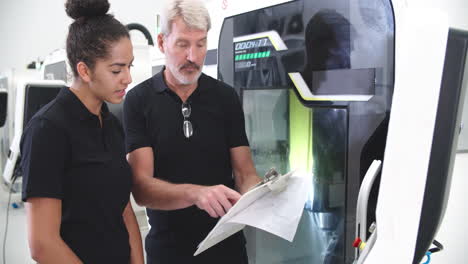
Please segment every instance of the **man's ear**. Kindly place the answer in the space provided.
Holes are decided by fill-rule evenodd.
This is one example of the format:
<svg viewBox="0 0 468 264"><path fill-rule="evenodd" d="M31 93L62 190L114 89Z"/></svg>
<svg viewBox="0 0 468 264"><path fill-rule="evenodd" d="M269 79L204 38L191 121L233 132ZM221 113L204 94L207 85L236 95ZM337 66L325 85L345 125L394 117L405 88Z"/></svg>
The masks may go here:
<svg viewBox="0 0 468 264"><path fill-rule="evenodd" d="M76 66L79 77L85 82L90 82L91 80L91 71L87 65L83 62L79 61Z"/></svg>
<svg viewBox="0 0 468 264"><path fill-rule="evenodd" d="M159 50L164 54L165 52L164 48L165 36L164 37L163 33L159 33L157 37L157 41Z"/></svg>

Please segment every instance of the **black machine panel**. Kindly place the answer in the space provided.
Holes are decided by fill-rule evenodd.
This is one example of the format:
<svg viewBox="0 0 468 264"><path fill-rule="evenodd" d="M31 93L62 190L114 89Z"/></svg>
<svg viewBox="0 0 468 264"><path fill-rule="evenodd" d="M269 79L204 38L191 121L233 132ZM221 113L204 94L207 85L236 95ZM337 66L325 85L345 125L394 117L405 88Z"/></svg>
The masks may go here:
<svg viewBox="0 0 468 264"><path fill-rule="evenodd" d="M7 113L8 91L7 89L8 85L8 79L4 77L0 77L0 128L4 126L5 124Z"/></svg>
<svg viewBox="0 0 468 264"><path fill-rule="evenodd" d="M360 183L367 169L374 159L382 159L385 145L387 126L393 90L394 68L394 29L393 12L390 2L385 0L335 1L314 1L298 0L226 18L222 27L218 49L218 78L235 88L241 98L244 110L247 134L258 174L262 174L273 166L283 174L292 169L306 170L310 177L309 193L295 239L290 243L265 232L250 230L245 231L249 241L256 241L247 245L251 263L274 263L335 264L352 263L354 259L353 241L355 237L355 210ZM375 209L375 203L370 205L369 210Z"/></svg>
<svg viewBox="0 0 468 264"><path fill-rule="evenodd" d="M0 127L3 127L5 123L6 119L7 111L7 102L8 94L5 90L5 92L0 91Z"/></svg>
<svg viewBox="0 0 468 264"><path fill-rule="evenodd" d="M51 101L56 97L59 92L61 88L66 86L52 85L36 85L30 84L25 87L25 103L24 110L23 129L29 121L39 109Z"/></svg>

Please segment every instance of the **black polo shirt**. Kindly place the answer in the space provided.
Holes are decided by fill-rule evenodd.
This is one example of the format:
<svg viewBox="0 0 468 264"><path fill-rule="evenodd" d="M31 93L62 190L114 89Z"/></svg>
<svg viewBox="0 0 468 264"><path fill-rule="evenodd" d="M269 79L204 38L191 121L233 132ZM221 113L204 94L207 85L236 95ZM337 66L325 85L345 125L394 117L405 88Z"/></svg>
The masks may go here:
<svg viewBox="0 0 468 264"><path fill-rule="evenodd" d="M238 96L233 88L204 74L199 79L197 88L187 100L191 107L191 113L188 119L193 124L193 135L187 139L183 133L182 100L166 85L163 75L164 68L160 73L138 85L129 92L124 102L124 124L126 135L127 153L142 147L152 147L154 155L154 176L172 183L187 183L203 185L210 185L223 184L234 189L230 156L230 148L241 146L249 146L245 131L244 116ZM194 206L180 210L166 211L147 209L151 229L146 239L147 256L169 254L171 248L177 248L178 255L187 254L193 255L197 246L215 225L218 219L210 217L205 211ZM212 249L205 251L209 254L215 254L225 248L229 248L231 253L235 254L245 248L245 242L241 232Z"/></svg>
<svg viewBox="0 0 468 264"><path fill-rule="evenodd" d="M68 88L63 88L55 99L40 110L31 120L25 129L21 142L23 181L22 197L24 201L33 197L44 197L60 199L62 203L62 215L60 233L64 241L84 263L129 263L130 251L128 232L123 220L123 211L129 200L131 185L131 171L125 157L124 133L121 124L108 110L105 103L102 107L102 129L97 116L92 114Z"/></svg>

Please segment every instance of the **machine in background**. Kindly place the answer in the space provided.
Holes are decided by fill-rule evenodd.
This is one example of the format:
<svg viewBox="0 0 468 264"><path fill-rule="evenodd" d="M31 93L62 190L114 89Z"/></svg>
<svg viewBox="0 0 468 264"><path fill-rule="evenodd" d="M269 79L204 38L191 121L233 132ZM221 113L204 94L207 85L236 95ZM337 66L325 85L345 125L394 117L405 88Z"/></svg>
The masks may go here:
<svg viewBox="0 0 468 264"><path fill-rule="evenodd" d="M377 226L362 250L355 264L368 263L409 263L416 264L429 262L430 254L442 250L444 245L434 240L446 211L459 134L461 130L461 119L464 97L468 75L468 32L449 28L444 21L437 21L439 17L435 14L429 18L425 18L433 21L433 26L422 19L406 25L406 29L411 28L410 32L402 32L403 38L407 33L413 37L414 29L434 27L432 34L418 35L418 41L410 44L406 40L403 54L411 53L415 57L428 56L427 51L431 52L431 64L427 63L418 68L419 72L403 77L395 88L392 116L390 120L386 151L384 160L377 212ZM407 71L419 63L404 61L400 73ZM421 49L420 43L428 43L429 39L433 41L426 49ZM417 18L419 12L413 10L410 17Z"/></svg>
<svg viewBox="0 0 468 264"><path fill-rule="evenodd" d="M8 94L7 89L8 83L8 79L5 77L0 76L0 127L3 127L5 123L6 119L7 110L7 106Z"/></svg>
<svg viewBox="0 0 468 264"><path fill-rule="evenodd" d="M34 81L21 83L17 86L14 117L14 135L8 150L5 163L3 170L3 180L7 185L11 185L15 179L21 175L19 163L20 159L20 142L23 131L28 122L39 109L55 98L61 88L66 86L64 82L55 80L56 81Z"/></svg>
<svg viewBox="0 0 468 264"><path fill-rule="evenodd" d="M432 147L423 203L413 264L419 263L428 249L432 246L433 240L436 235L446 211L452 178L452 174L459 134L461 129L461 122L462 110L466 91L466 85L468 81L468 66L467 62L468 56L468 32L454 29L450 29L447 43L442 81L440 92Z"/></svg>
<svg viewBox="0 0 468 264"><path fill-rule="evenodd" d="M467 43L467 33L455 30L449 30L447 47L438 46L437 54L430 54L429 49L410 43L415 33L437 42L443 38L444 29L439 27L432 29L421 23L419 30L401 34L405 22L420 23L416 15L426 11L420 9L411 12L404 10L407 6L399 1L302 1L298 0L226 18L221 31L219 46L218 78L233 86L241 97L245 115L246 127L257 170L260 174L271 166L283 171L299 168L308 171L310 176L310 194L295 239L292 244L258 230L247 231L249 255L251 263L353 263L358 258L352 244L357 234L355 227L356 199L362 179L373 160L383 160L383 172L392 170L392 175L386 175L384 186L388 201L380 210L380 220L395 219L392 225L382 227L383 220L377 230L383 231L379 240L377 234L378 249L370 261L357 263L395 263L390 256L395 253L395 241L387 239L396 232L392 227L404 220L412 223L418 218L416 225L402 226L400 230L414 231L414 249L407 241L397 248L406 247L405 256L401 261L419 263L433 241L445 211L450 185L454 154L459 127L465 68ZM431 138L420 144L429 147L428 169L423 173L423 164L418 164L410 174L402 173L401 166L415 158L405 156L405 142L421 140L418 130ZM399 152L387 156L399 159L385 162L388 140L389 116L395 101L394 93L395 64L406 71L399 71L400 85L397 106L401 121L394 121L398 137L392 137L392 153L394 145L400 145ZM401 18L399 45L404 45L406 59L400 53L396 62L395 45L395 17ZM426 186L424 191L407 198L398 196L399 187L406 182L416 189ZM409 116L418 123L423 112L434 110L434 122L421 122L421 126L408 128ZM421 211L416 210L416 215L403 215L405 198L412 203L421 200ZM382 188L379 177L371 194L369 212L376 212L377 197L381 197L378 187ZM447 50L441 89L437 76L442 76L441 49ZM422 149L414 148L414 155L427 155ZM375 215L369 214L368 225L376 220ZM432 97L428 97L429 89L438 87ZM435 75L423 77L425 68ZM394 3L398 6L399 17L394 14ZM421 58L427 59L426 67L421 67ZM421 110L418 105L428 107ZM412 19L403 20L405 15Z"/></svg>
<svg viewBox="0 0 468 264"><path fill-rule="evenodd" d="M0 171L3 171L4 161L7 154L7 148L8 143L6 141L9 135L8 128L3 128L7 123L8 104L9 96L8 85L9 87L8 77L6 76L0 75ZM11 93L10 96L11 98Z"/></svg>
<svg viewBox="0 0 468 264"><path fill-rule="evenodd" d="M352 245L355 235L355 217L357 196L361 180L373 160L383 158L393 88L394 54L394 17L390 1L326 1L306 1L298 0L226 18L221 31L219 46L218 78L233 86L241 97L245 115L247 133L257 171L261 174L274 166L282 173L296 168L307 171L310 178L309 195L293 244L261 231L246 232L247 238L255 244L248 243L249 259L254 263L312 263L335 264L352 263L354 256ZM375 202L369 209L375 209Z"/></svg>

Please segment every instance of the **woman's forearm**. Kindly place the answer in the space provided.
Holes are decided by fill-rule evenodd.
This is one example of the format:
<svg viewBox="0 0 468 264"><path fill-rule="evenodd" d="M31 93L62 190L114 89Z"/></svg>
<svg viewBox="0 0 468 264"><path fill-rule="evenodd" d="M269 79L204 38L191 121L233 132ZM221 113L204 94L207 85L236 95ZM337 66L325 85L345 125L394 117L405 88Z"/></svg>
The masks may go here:
<svg viewBox="0 0 468 264"><path fill-rule="evenodd" d="M130 264L143 264L144 260L142 242L141 235L136 217L133 210L130 201L126 207L124 211L123 216L126 227L129 234L129 239L131 251L131 259Z"/></svg>

